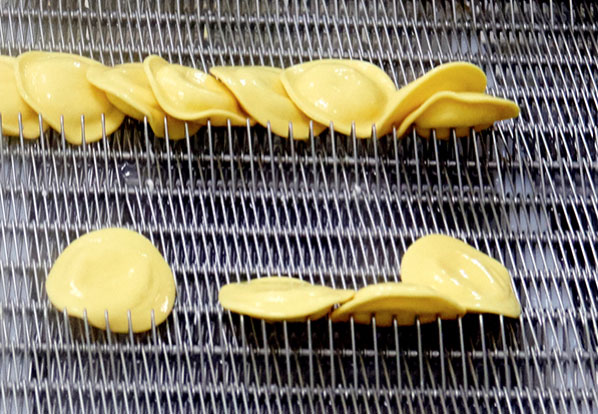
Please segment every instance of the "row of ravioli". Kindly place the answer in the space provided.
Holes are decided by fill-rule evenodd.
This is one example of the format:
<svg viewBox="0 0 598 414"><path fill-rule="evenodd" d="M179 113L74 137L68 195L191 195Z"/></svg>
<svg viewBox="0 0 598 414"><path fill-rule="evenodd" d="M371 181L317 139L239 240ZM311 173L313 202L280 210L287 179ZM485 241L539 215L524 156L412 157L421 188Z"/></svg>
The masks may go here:
<svg viewBox="0 0 598 414"><path fill-rule="evenodd" d="M433 234L417 239L407 250L401 262L401 282L389 282L373 284L356 291L348 289L335 289L288 277L265 277L245 282L231 283L222 287L219 293L219 301L224 308L233 312L273 322L281 321L294 322L319 319L329 314L332 322L345 322L353 319L356 323L369 324L374 320L377 326L391 326L395 321L399 325L434 322L437 318L454 319L467 313L490 313L515 318L521 314L521 307L514 290L509 272L501 263L462 241L445 235Z"/></svg>
<svg viewBox="0 0 598 414"><path fill-rule="evenodd" d="M357 290L328 287L289 277L263 277L244 282L226 284L220 289L218 297L223 309L272 322L282 321L297 322L322 318L328 314L332 322L344 322L352 319L357 323L368 324L374 320L377 326L407 325L432 322L438 319L454 319L468 313L490 313L516 318L522 313L508 270L498 261L458 239L443 234L431 234L418 239L408 247L401 261L401 282L390 282L373 284ZM144 332L168 319L176 299L176 283L172 270L162 255L149 239L134 231L122 228L107 228L87 233L72 242L55 261L47 277L45 287L49 299L58 310L71 316L84 319L93 326L119 333Z"/></svg>
<svg viewBox="0 0 598 414"><path fill-rule="evenodd" d="M485 94L487 79L480 67L464 62L453 62L438 66L414 81L398 89L386 72L371 63L355 60L322 59L300 64L284 69L262 66L212 66L209 74L193 68L171 63L153 54L140 63L127 63L110 67L88 58L72 54L37 51L30 51L15 57L0 56L0 91L4 98L0 103L2 134L35 139L48 127L64 132L65 139L73 144L96 141L118 129L126 115L142 122L145 118L156 136L180 139L194 133L209 122L213 126L242 126L260 124L279 136L306 139L332 126L336 132L361 138L384 135L394 131L400 138L414 128L426 138L435 129L438 138L447 138L453 129L458 137L468 135L471 128L478 130L490 127L494 122L518 116L519 108L515 102Z"/></svg>

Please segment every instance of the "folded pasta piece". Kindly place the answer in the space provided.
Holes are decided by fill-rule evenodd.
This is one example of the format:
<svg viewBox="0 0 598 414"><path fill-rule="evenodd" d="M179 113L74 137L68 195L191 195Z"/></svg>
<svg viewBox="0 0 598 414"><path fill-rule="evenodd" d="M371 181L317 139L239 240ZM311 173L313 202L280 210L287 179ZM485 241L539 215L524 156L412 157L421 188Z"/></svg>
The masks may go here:
<svg viewBox="0 0 598 414"><path fill-rule="evenodd" d="M61 131L61 115L64 120L64 132L66 140L73 144L82 144L82 127L81 116L85 117L85 142L93 142L102 138L103 134L101 115L105 115L105 132L108 136L119 127L124 119L124 114L115 107L107 98L104 92L92 85L87 79L86 74L88 69L93 67L104 68L99 62L77 55L62 53L32 51L21 54L17 59L16 77L17 87L21 96L28 105L35 111L42 114L43 119L55 130Z"/></svg>
<svg viewBox="0 0 598 414"><path fill-rule="evenodd" d="M465 62L451 62L437 67L395 92L387 107L387 111L382 118L379 130L381 135L389 133L393 127L401 125L407 116L436 94L443 91L464 92L484 92L487 81L485 74L478 66Z"/></svg>
<svg viewBox="0 0 598 414"><path fill-rule="evenodd" d="M500 263L492 258L460 240L445 235L433 234L421 238L414 242L407 250L401 262L401 278L404 283L417 284L434 289L472 312L500 314L511 317L518 317L521 312L521 307L513 290L510 276L506 268Z"/></svg>
<svg viewBox="0 0 598 414"><path fill-rule="evenodd" d="M284 277L267 277L253 280L248 282L232 283L224 286L220 289L219 298L222 307L233 312L269 321L286 321L293 322L318 319L326 315L335 304L343 303L350 299L356 292L349 290L334 289L324 286L318 286L299 279Z"/></svg>
<svg viewBox="0 0 598 414"><path fill-rule="evenodd" d="M422 136L429 137L431 129L435 129L437 138L448 139L451 129L455 129L457 137L467 136L471 127L480 130L490 127L494 122L519 116L519 106L512 101L480 93L464 92L458 93L445 91L436 93L422 105L404 119L397 131L397 137L404 135L413 124Z"/></svg>
<svg viewBox="0 0 598 414"><path fill-rule="evenodd" d="M226 126L229 118L232 126L246 126L248 115L242 111L233 95L226 87L212 76L199 70L176 64L171 64L159 56L151 55L144 60L144 69L152 89L161 107L172 116L184 120L191 121L206 125L208 118L213 126ZM250 119L250 124L255 125L254 121Z"/></svg>
<svg viewBox="0 0 598 414"><path fill-rule="evenodd" d="M327 126L332 122L335 130L343 134L349 135L354 121L356 136L360 138L371 137L373 124L378 128L380 122L388 111L387 107L395 95L396 89L394 83L384 71L375 65L362 61L348 60L324 59L301 64L287 68L281 75L281 80L288 95L298 108L313 120Z"/></svg>
<svg viewBox="0 0 598 414"><path fill-rule="evenodd" d="M465 309L462 305L440 292L425 286L405 283L388 282L371 285L358 290L353 298L332 312L331 317L332 322L341 322L348 321L352 315L356 323L367 324L371 323L372 316L376 317L376 326L391 326L395 318L398 325L414 325L417 317L421 323L427 323L435 321L437 317L444 319L454 319L459 316L465 314Z"/></svg>
<svg viewBox="0 0 598 414"><path fill-rule="evenodd" d="M142 332L152 329L152 312L153 322L157 325L163 322L172 310L176 294L176 286L172 271L160 252L147 238L136 232L121 228L107 228L87 233L74 241L59 255L52 267L45 284L48 297L53 305L60 311L66 311L71 317L86 318L90 324L105 330L107 319L112 332L127 333L131 324L132 332Z"/></svg>
<svg viewBox="0 0 598 414"><path fill-rule="evenodd" d="M159 137L165 137L164 117L167 121L169 139L180 139L185 138L185 122L170 116L164 112L155 97L147 77L142 63L126 63L111 68L103 66L88 68L87 78L93 85L105 92L109 101L127 115L142 122L146 116L148 122L155 135ZM201 125L189 122L188 125L189 135L195 134Z"/></svg>
<svg viewBox="0 0 598 414"><path fill-rule="evenodd" d="M289 124L292 123L294 139L305 139L309 138L310 119L291 101L282 84L281 79L282 69L278 68L261 66L235 67L221 67L212 67L210 72L218 79L226 85L235 96L242 107L260 124L265 127L270 123L272 132L280 136L289 137ZM320 134L326 127L314 121L313 126L314 135Z"/></svg>
<svg viewBox="0 0 598 414"><path fill-rule="evenodd" d="M37 139L40 135L40 130L38 114L23 100L17 88L15 73L16 63L16 58L8 56L0 56L0 95L2 98L0 101L0 113L2 117L2 133L9 136L20 136L18 117L19 113L21 114L22 130L24 138L31 139ZM49 126L44 121L42 127L44 131Z"/></svg>

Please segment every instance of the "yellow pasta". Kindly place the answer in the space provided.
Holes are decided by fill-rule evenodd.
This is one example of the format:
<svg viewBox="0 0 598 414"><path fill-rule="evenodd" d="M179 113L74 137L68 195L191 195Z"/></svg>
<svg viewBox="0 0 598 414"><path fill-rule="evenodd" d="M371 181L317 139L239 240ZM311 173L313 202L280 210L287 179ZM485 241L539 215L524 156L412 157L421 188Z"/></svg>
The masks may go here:
<svg viewBox="0 0 598 414"><path fill-rule="evenodd" d="M429 137L432 128L436 130L436 137L440 139L448 139L451 129L455 129L457 137L467 136L472 126L478 131L490 127L494 122L519 116L519 107L512 101L495 97L481 93L471 93L439 92L432 96L422 105L404 119L396 132L399 137L405 134L413 125L421 136Z"/></svg>
<svg viewBox="0 0 598 414"><path fill-rule="evenodd" d="M16 62L16 58L4 56L0 56L0 95L2 98L0 101L0 113L2 116L2 131L5 135L16 136L20 136L18 117L21 113L23 138L34 139L40 137L40 130L38 114L25 102L19 93L17 86L15 74ZM44 122L42 126L43 130L47 129L48 125Z"/></svg>
<svg viewBox="0 0 598 414"><path fill-rule="evenodd" d="M460 240L444 235L435 234L420 238L409 247L404 256L401 263L401 278L404 283L417 284L431 288L463 306L470 312L502 314L511 317L518 317L521 312L521 307L513 290L510 276L506 268L499 262Z"/></svg>
<svg viewBox="0 0 598 414"><path fill-rule="evenodd" d="M335 131L349 135L354 122L356 137L364 138L371 136L373 124L378 125L387 111L387 107L396 92L395 85L385 72L378 67L367 62L352 60L346 60L324 59L293 66L283 71L281 78L286 91L291 99L299 109L312 119L328 127L332 122Z"/></svg>
<svg viewBox="0 0 598 414"><path fill-rule="evenodd" d="M128 116L141 121L146 117L149 124L155 135L159 137L164 137L166 132L164 122L165 116L167 120L169 138L174 139L185 138L185 122L167 115L159 104L155 97L145 72L143 64L139 63L128 63L109 68L103 66L90 68L87 73L87 78L92 84L106 93L108 100ZM194 134L201 126L194 123L188 123L189 134Z"/></svg>
<svg viewBox="0 0 598 414"><path fill-rule="evenodd" d="M378 326L391 326L395 318L398 325L414 325L417 317L421 323L433 322L439 317L443 319L454 319L459 316L465 314L465 308L459 303L446 295L428 287L414 284L389 282L371 285L358 290L353 298L336 309L331 315L332 322L347 322L352 316L356 323L369 324L374 316Z"/></svg>
<svg viewBox="0 0 598 414"><path fill-rule="evenodd" d="M401 125L406 117L436 94L443 91L464 92L484 92L487 80L483 71L475 65L465 62L451 62L437 67L395 92L380 125L380 136L392 132L392 127Z"/></svg>
<svg viewBox="0 0 598 414"><path fill-rule="evenodd" d="M168 114L179 119L191 121L206 125L208 118L213 126L226 126L229 119L232 126L246 126L248 115L241 110L235 98L228 89L212 76L199 70L175 64L171 64L158 56L153 55L144 59L144 68L152 89L160 105ZM250 120L251 126L256 122Z"/></svg>
<svg viewBox="0 0 598 414"><path fill-rule="evenodd" d="M227 86L238 100L241 106L259 123L266 128L269 122L273 133L288 138L289 130L289 124L292 124L293 138L298 139L309 139L310 120L290 99L283 86L281 79L282 69L262 66L249 66L247 67L214 67L209 71ZM313 126L314 135L321 133L326 127L314 121Z"/></svg>
<svg viewBox="0 0 598 414"><path fill-rule="evenodd" d="M16 88L11 76L12 57L0 59L0 73L6 98L0 105L6 135L18 135L17 113L22 113L24 138L36 138L39 134L35 113L40 113L54 129L60 130L63 115L65 135L68 141L75 144L81 143L81 116L85 116L85 135L88 143L102 138L101 114L106 116L106 134L112 133L121 123L125 114L138 120L146 119L157 137L166 136L165 119L169 138L179 139L195 132L209 121L214 126L239 126L254 125L256 121L279 136L288 137L291 130L295 139L308 139L311 124L314 137L331 124L337 132L362 138L370 137L375 126L377 136L387 135L396 127L399 138L414 127L421 136L428 137L434 128L437 138L446 139L453 128L458 136L466 136L471 128L478 130L490 127L494 122L518 116L519 108L514 102L485 95L486 76L478 66L464 62L453 62L441 65L398 90L387 74L380 68L367 62L355 60L323 59L296 65L284 70L267 66L230 67L218 66L211 69L213 76L196 69L170 63L158 56L151 55L141 63L128 63L109 68L87 58L63 53L27 52L17 58L14 73Z"/></svg>
<svg viewBox="0 0 598 414"><path fill-rule="evenodd" d="M106 330L106 311L111 331L122 333L129 332L129 310L131 318L131 325L133 332L148 331L152 326L152 311L156 325L162 323L171 312L176 294L175 282L170 268L160 253L149 240L137 233L127 229L109 228L88 233L71 243L56 260L46 280L46 290L51 303L61 311L65 309L68 314L82 319L85 312L90 325Z"/></svg>
<svg viewBox="0 0 598 414"><path fill-rule="evenodd" d="M326 315L334 305L345 302L353 297L355 291L328 288L324 286L316 286L302 280L288 277L268 277L252 280L248 282L233 283L223 286L219 293L219 301L224 308L234 312L270 321L287 321L292 322L318 319Z"/></svg>
<svg viewBox="0 0 598 414"><path fill-rule="evenodd" d="M67 141L74 144L82 144L82 116L85 121L85 142L93 142L102 138L103 134L101 116L105 115L105 133L108 135L115 131L123 122L124 114L115 107L107 98L104 92L92 85L87 79L86 73L89 68L103 66L99 63L87 58L71 54L33 51L24 53L17 58L16 79L19 92L24 101L35 111L42 114L43 119L55 130L61 131L61 116L64 120L64 133Z"/></svg>

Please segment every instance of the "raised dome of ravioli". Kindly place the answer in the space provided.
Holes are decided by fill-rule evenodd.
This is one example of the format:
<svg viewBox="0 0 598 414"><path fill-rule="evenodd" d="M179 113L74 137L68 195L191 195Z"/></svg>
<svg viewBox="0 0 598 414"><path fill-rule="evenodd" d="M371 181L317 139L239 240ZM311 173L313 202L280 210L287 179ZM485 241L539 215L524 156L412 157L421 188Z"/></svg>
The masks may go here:
<svg viewBox="0 0 598 414"><path fill-rule="evenodd" d="M74 241L63 251L50 270L46 283L46 290L51 303L61 311L65 309L68 314L83 319L85 314L90 324L101 329L106 329L106 311L111 331L124 333L129 331L128 311L131 313L131 325L133 332L148 331L152 326L152 311L156 326L164 321L172 310L176 293L175 282L170 268L160 253L149 240L140 234L130 230L119 228L108 228L85 234Z"/></svg>
<svg viewBox="0 0 598 414"><path fill-rule="evenodd" d="M152 55L145 59L143 65L149 82L159 104L168 114L179 119L193 121L204 124L209 120L213 126L226 126L229 118L232 126L245 126L248 116L242 111L233 95L229 90L211 75L196 69L170 63L158 56ZM255 124L250 119L250 125Z"/></svg>
<svg viewBox="0 0 598 414"><path fill-rule="evenodd" d="M420 134L428 137L431 129L435 129L437 139L448 139L451 129L455 129L457 137L467 136L471 127L480 130L491 126L494 122L519 116L519 107L512 101L480 93L466 92L459 93L443 91L435 94L404 119L397 131L397 136L403 136L413 124Z"/></svg>
<svg viewBox="0 0 598 414"><path fill-rule="evenodd" d="M351 134L351 126L355 121L355 132L357 137L363 138L371 136L373 124L377 126L387 112L387 107L396 90L394 83L384 71L375 65L363 61L349 60L323 59L293 66L284 70L281 77L284 86L289 96L299 109L312 119L328 127L332 121L334 130L347 135Z"/></svg>
<svg viewBox="0 0 598 414"><path fill-rule="evenodd" d="M297 321L314 320L325 316L335 304L339 304L347 301L354 295L354 291L338 289L314 285L302 280L288 277L266 277L245 282L227 284L220 289L219 300L222 306L230 311L270 321Z"/></svg>
<svg viewBox="0 0 598 414"><path fill-rule="evenodd" d="M185 137L185 122L167 115L161 107L155 97L147 77L142 63L127 63L110 68L105 66L93 67L88 70L87 77L92 84L105 92L109 100L113 104L127 115L140 121L147 117L150 126L156 136L161 137L165 136L164 116L167 120L169 139L180 139ZM194 134L201 126L194 123L188 123L189 134Z"/></svg>
<svg viewBox="0 0 598 414"><path fill-rule="evenodd" d="M383 117L380 127L380 135L390 132L393 126L399 126L408 115L437 93L445 91L462 92L484 92L487 81L485 73L477 66L466 62L450 62L436 67L395 92L387 108L387 112Z"/></svg>
<svg viewBox="0 0 598 414"><path fill-rule="evenodd" d="M40 131L38 114L23 100L17 88L15 73L16 63L16 58L8 56L0 56L0 97L0 113L2 117L2 133L9 136L20 136L18 116L20 112L23 132L23 137L29 139L34 139L40 137ZM45 121L42 126L44 130L48 127Z"/></svg>
<svg viewBox="0 0 598 414"><path fill-rule="evenodd" d="M265 127L270 123L272 132L280 136L289 137L289 123L292 123L293 133L293 139L309 139L310 120L290 99L281 82L282 69L278 68L262 66L254 66L224 67L212 67L210 72L227 86L237 99L243 108L260 124ZM314 121L313 126L314 135L321 133L326 127Z"/></svg>
<svg viewBox="0 0 598 414"><path fill-rule="evenodd" d="M42 114L43 119L56 131L61 131L61 115L64 119L64 133L67 141L74 144L82 144L82 129L81 116L85 117L85 142L95 142L103 137L101 114L105 115L105 131L107 135L115 131L123 122L124 114L120 111L109 101L104 92L92 85L87 79L86 72L91 67L103 67L99 62L77 55L62 53L32 51L21 54L17 59L16 79L19 92L27 104L37 112Z"/></svg>
<svg viewBox="0 0 598 414"><path fill-rule="evenodd" d="M518 317L522 311L511 284L511 278L507 270L501 263L462 241L448 236L437 234L432 234L418 239L408 248L401 262L401 278L403 282L427 286L440 292L463 306L469 311L481 313L491 313L500 314L511 317Z"/></svg>
<svg viewBox="0 0 598 414"><path fill-rule="evenodd" d="M398 325L414 325L417 317L421 323L427 323L435 321L437 317L444 319L454 319L458 316L465 314L465 308L458 303L442 293L424 286L404 283L386 282L367 286L357 291L353 298L336 309L331 315L331 321L336 322L348 321L352 315L356 323L369 324L373 315L376 319L376 326L391 326L394 318Z"/></svg>

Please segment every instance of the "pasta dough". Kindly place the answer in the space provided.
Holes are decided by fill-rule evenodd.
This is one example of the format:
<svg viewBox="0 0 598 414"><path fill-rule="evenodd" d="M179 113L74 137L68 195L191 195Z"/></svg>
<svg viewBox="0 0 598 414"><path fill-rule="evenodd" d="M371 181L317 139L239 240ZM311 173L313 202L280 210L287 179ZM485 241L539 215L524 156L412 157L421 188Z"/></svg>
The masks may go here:
<svg viewBox="0 0 598 414"><path fill-rule="evenodd" d="M291 99L299 109L312 119L328 127L332 121L335 131L348 135L351 134L352 123L354 122L356 136L361 138L370 137L372 133L372 128L374 124L378 125L387 111L387 106L394 96L396 91L395 85L386 73L378 67L364 61L324 59L293 66L283 71L281 78L286 91Z"/></svg>
<svg viewBox="0 0 598 414"><path fill-rule="evenodd" d="M254 125L256 120L279 136L288 137L291 125L294 139L307 139L310 135L310 124L315 137L331 124L338 133L365 138L372 136L374 126L378 136L386 135L396 127L399 138L413 128L420 134L428 138L433 128L438 138L446 139L453 128L458 136L466 136L471 128L479 130L490 127L496 121L518 116L519 108L514 102L485 95L486 77L480 67L464 62L453 62L441 65L398 90L387 74L380 68L367 62L355 60L324 59L296 65L284 70L267 66L215 67L210 70L216 77L196 69L170 63L155 55L147 57L143 63L128 63L109 68L87 58L63 53L27 52L17 58L14 74L17 94L13 86L10 69L12 58L0 59L0 76L4 76L5 100L0 106L5 118L5 130L8 135L19 135L14 114L23 113L24 137L35 139L39 134L35 112L40 113L54 129L60 130L63 115L66 140L75 144L81 144L81 116L85 117L85 136L88 143L102 138L101 114L106 116L105 134L110 134L119 126L126 114L140 121L146 118L156 136L165 137L167 120L169 138L178 139L186 137L186 127L190 136L209 121L215 126L239 126Z"/></svg>
<svg viewBox="0 0 598 414"><path fill-rule="evenodd" d="M155 135L159 137L165 137L164 116L167 120L169 138L174 139L185 138L185 122L169 116L164 112L155 97L145 72L143 64L139 63L121 64L111 68L101 66L90 68L87 73L88 80L94 85L105 92L108 100L127 115L140 121L147 117L148 122ZM188 128L190 135L195 133L201 126L197 124L189 123Z"/></svg>
<svg viewBox="0 0 598 414"><path fill-rule="evenodd" d="M395 318L398 325L414 325L417 317L423 323L434 322L438 316L444 319L454 319L459 316L465 314L465 308L459 303L447 296L429 287L413 284L389 282L371 285L358 290L353 299L345 303L334 311L331 315L332 322L341 322L348 321L352 315L356 323L369 324L373 315L375 317L377 326L391 326Z"/></svg>
<svg viewBox="0 0 598 414"><path fill-rule="evenodd" d="M153 310L156 325L162 323L171 312L176 294L174 278L170 268L160 253L149 240L137 233L126 229L110 228L88 233L71 243L56 260L46 280L46 290L51 303L61 311L65 308L69 315L83 319L85 310L90 324L101 329L106 329L106 321L105 312L107 312L111 331L121 333L129 332L128 312L130 309L132 329L134 333L151 329L151 314Z"/></svg>
<svg viewBox="0 0 598 414"><path fill-rule="evenodd" d="M282 69L262 66L250 66L248 67L215 67L210 70L212 74L226 85L236 97L241 105L256 121L266 128L269 121L272 132L283 137L289 137L289 123L292 123L293 133L293 139L309 139L310 120L290 99L283 86L281 79ZM314 121L313 126L314 136L320 134L326 127Z"/></svg>
<svg viewBox="0 0 598 414"><path fill-rule="evenodd" d="M306 319L316 319L327 314L333 305L342 304L329 315L333 322L348 321L352 316L357 323L370 324L373 315L378 326L391 326L395 319L398 325L412 325L418 320L422 323L434 322L437 318L453 320L469 311L495 313L513 317L518 317L522 310L511 286L511 280L506 268L493 259L459 240L444 235L430 235L419 239L408 248L401 263L402 283L382 283L364 287L356 292L331 289L327 287L312 285L304 281L283 277L266 278L226 285L220 291L219 299L223 307L235 312L270 321L302 321Z"/></svg>
<svg viewBox="0 0 598 414"><path fill-rule="evenodd" d="M474 92L483 93L486 87L487 80L483 71L475 65L465 62L451 62L437 67L397 91L392 98L380 127L380 136L392 132L392 127L402 125L406 117L439 92L447 91L460 92Z"/></svg>
<svg viewBox="0 0 598 414"><path fill-rule="evenodd" d="M23 137L29 139L34 139L40 137L40 130L38 114L23 100L18 91L15 78L16 58L5 56L0 56L0 95L2 98L0 101L0 113L2 116L2 130L3 134L11 136L20 136L18 117L19 113L21 114ZM44 122L42 126L43 130L47 129L47 124Z"/></svg>
<svg viewBox="0 0 598 414"><path fill-rule="evenodd" d="M449 139L450 129L455 129L457 137L468 136L470 127L474 127L478 131L490 127L494 122L519 116L519 107L512 101L491 96L481 93L461 92L463 93L448 92L444 91L435 94L404 119L397 131L397 136L403 136L413 124L421 136L430 137L430 129L434 128L436 132L436 137L440 139Z"/></svg>
<svg viewBox="0 0 598 414"><path fill-rule="evenodd" d="M179 119L197 122L203 125L209 120L213 126L226 126L229 118L232 126L245 126L248 116L240 108L235 98L227 88L210 75L196 69L169 63L160 57L153 55L144 60L144 69L152 89L160 106L170 115ZM255 121L251 120L249 124L253 125Z"/></svg>
<svg viewBox="0 0 598 414"><path fill-rule="evenodd" d="M335 289L323 286L316 286L302 280L288 277L267 277L253 280L247 282L233 283L223 286L219 293L219 301L224 308L234 312L270 321L301 321L318 319L326 315L334 305L345 302L353 297L355 291Z"/></svg>
<svg viewBox="0 0 598 414"><path fill-rule="evenodd" d="M111 104L104 93L92 85L87 79L86 74L89 67L104 67L99 63L87 58L70 54L33 51L21 54L17 59L16 79L19 92L24 101L35 111L42 114L43 119L57 131L61 131L61 115L64 119L64 133L67 141L74 144L82 144L82 125L81 116L85 118L85 139L87 143L97 141L103 137L101 115L105 114L105 132L108 136L119 127L124 119L124 114Z"/></svg>
<svg viewBox="0 0 598 414"><path fill-rule="evenodd" d="M433 234L421 238L414 242L407 250L401 262L401 279L405 283L424 285L434 289L457 302L471 312L500 314L511 317L518 317L521 312L521 308L513 290L510 276L506 268L497 261L460 240L445 235Z"/></svg>

